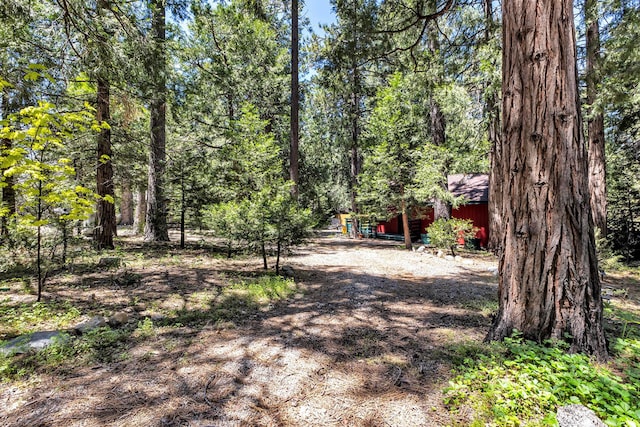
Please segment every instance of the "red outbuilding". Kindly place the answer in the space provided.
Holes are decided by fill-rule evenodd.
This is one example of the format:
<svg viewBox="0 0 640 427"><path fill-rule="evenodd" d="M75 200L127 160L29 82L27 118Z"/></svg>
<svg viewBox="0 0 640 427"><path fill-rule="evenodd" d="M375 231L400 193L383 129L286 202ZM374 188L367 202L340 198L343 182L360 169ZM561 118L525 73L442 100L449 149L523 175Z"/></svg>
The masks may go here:
<svg viewBox="0 0 640 427"><path fill-rule="evenodd" d="M448 189L456 197L464 196L465 203L452 211L452 218L469 219L478 230L476 237L479 241L481 247L486 247L489 239L489 224L488 201L489 178L487 174L456 174L448 176ZM433 208L427 205L416 209L412 212L409 224L412 234L416 238L425 233L425 229L433 222ZM403 235L401 216L396 216L388 221L380 222L377 226L377 233L381 236Z"/></svg>

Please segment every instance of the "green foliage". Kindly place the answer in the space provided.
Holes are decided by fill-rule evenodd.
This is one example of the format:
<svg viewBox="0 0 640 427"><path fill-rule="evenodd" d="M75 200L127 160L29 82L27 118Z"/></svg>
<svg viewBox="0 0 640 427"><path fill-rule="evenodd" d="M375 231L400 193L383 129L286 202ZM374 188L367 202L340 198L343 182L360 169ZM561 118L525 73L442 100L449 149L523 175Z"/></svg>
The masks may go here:
<svg viewBox="0 0 640 427"><path fill-rule="evenodd" d="M602 85L599 89L599 97L592 109L594 113L605 113L607 136L607 238L613 250L622 255L627 262L640 259L640 171L640 103L640 53L636 43L640 35L640 12L636 6L628 6L623 2L613 2L612 8L605 7L605 19L601 19L601 34L608 34L603 39L603 50Z"/></svg>
<svg viewBox="0 0 640 427"><path fill-rule="evenodd" d="M0 337L10 337L31 332L42 329L44 327L54 329L63 329L67 327L80 316L79 310L72 305L69 301L57 302L46 302L24 303L17 305L11 305L6 302L0 302Z"/></svg>
<svg viewBox="0 0 640 427"><path fill-rule="evenodd" d="M157 332L154 325L152 320L147 317L145 319L138 322L136 330L134 331L132 335L137 338L144 339L156 336Z"/></svg>
<svg viewBox="0 0 640 427"><path fill-rule="evenodd" d="M361 184L358 193L360 202L368 212L383 218L389 215L389 208L400 210L401 206L410 207L417 203L415 191L420 185L415 179L420 168L431 169L430 165L421 161L424 157L425 133L422 129L420 116L424 114L422 102L418 100L409 80L404 78L402 74L396 73L390 78L389 85L380 89L376 97L376 105L367 124L365 134L370 146L364 158L363 170L359 178Z"/></svg>
<svg viewBox="0 0 640 427"><path fill-rule="evenodd" d="M579 403L593 410L610 426L637 426L640 421L640 411L637 406L640 396L640 387L636 377L621 378L605 366L594 363L585 355L567 353L567 345L560 342L541 345L516 337L505 340L503 344L492 344L488 351L475 355L470 353L458 367L458 375L445 390L445 402L453 412L465 405L471 406L475 410L476 423L504 426L529 425L556 425L555 414L558 407L568 404ZM617 345L626 350L634 357L636 375L638 366L638 342L619 341Z"/></svg>
<svg viewBox="0 0 640 427"><path fill-rule="evenodd" d="M454 248L458 246L458 239L462 238L465 239L473 238L477 230L473 225L471 220L453 218L448 220L444 219L439 219L433 222L426 230L432 245L438 248L445 249L450 249L455 256Z"/></svg>
<svg viewBox="0 0 640 427"><path fill-rule="evenodd" d="M307 236L312 225L310 210L300 208L291 195L291 183L283 178L282 167L279 151L270 133L265 132L266 123L259 119L256 108L250 105L244 105L241 119L235 125L234 133L230 135L233 143L227 145L221 153L220 173L223 178L223 187L219 189L223 202L203 208L204 223L225 240L227 247L243 244L254 250L261 249L266 260L265 245L274 246L277 252L278 260L275 265L277 270L281 250L301 242Z"/></svg>
<svg viewBox="0 0 640 427"><path fill-rule="evenodd" d="M40 101L37 106L26 107L16 114L10 115L1 122L0 139L10 140L11 146L0 152L0 167L4 172L0 179L0 186L5 185L8 178L12 178L13 186L20 200L16 221L19 225L35 227L46 225L50 222L50 218L57 217L62 220L80 220L88 218L93 209L98 196L89 189L76 184L75 171L71 164L71 160L65 157L63 150L65 141L75 138L80 134L108 128L108 124L94 122L92 108L85 104L85 109L78 112L59 112L55 106L48 102ZM10 213L6 209L0 211L0 216Z"/></svg>

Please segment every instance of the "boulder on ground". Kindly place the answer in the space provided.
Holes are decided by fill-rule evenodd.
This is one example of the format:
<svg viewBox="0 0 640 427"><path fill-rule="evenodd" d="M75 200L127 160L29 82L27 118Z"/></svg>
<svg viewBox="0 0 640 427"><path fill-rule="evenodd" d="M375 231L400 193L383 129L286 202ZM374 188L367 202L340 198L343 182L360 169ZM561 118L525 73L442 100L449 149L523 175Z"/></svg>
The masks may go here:
<svg viewBox="0 0 640 427"><path fill-rule="evenodd" d="M106 326L108 321L102 316L95 316L87 320L82 322L73 327L72 330L79 334L83 334L91 330Z"/></svg>
<svg viewBox="0 0 640 427"><path fill-rule="evenodd" d="M119 267L121 263L121 259L117 257L104 257L99 259L98 266L103 267Z"/></svg>
<svg viewBox="0 0 640 427"><path fill-rule="evenodd" d="M117 312L108 319L107 322L110 326L118 326L123 325L127 323L131 320L131 316L129 313L123 312Z"/></svg>
<svg viewBox="0 0 640 427"><path fill-rule="evenodd" d="M288 278L294 278L295 273L293 268L292 267L288 265L285 265L280 268L281 275Z"/></svg>
<svg viewBox="0 0 640 427"><path fill-rule="evenodd" d="M4 355L22 354L32 350L38 351L59 342L64 342L70 339L68 334L58 331L42 331L16 337L0 347L0 353Z"/></svg>
<svg viewBox="0 0 640 427"><path fill-rule="evenodd" d="M558 408L557 417L556 417L560 427L606 427L606 425L603 421L599 419L593 411L580 404L573 404Z"/></svg>

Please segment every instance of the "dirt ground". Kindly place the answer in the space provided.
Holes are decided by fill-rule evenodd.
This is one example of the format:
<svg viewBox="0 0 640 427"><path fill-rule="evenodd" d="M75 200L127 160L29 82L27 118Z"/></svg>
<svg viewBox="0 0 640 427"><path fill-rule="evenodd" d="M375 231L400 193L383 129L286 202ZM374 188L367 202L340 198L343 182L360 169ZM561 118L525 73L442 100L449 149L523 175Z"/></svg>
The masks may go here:
<svg viewBox="0 0 640 427"><path fill-rule="evenodd" d="M152 339L142 340L128 349L124 360L92 366L70 367L50 373L40 373L26 383L0 385L0 425L27 426L437 426L465 423L467 414L450 415L443 405L441 391L450 377L455 345L472 340L481 341L489 327L491 311L496 307L495 259L485 254L466 255L460 260L438 258L425 252L402 251L396 242L324 236L297 250L283 261L294 269L297 291L291 298L249 313L241 321L225 324L156 326ZM126 272L140 278L138 282L129 285L113 280L114 270L96 272L89 269L52 280L47 291L48 298L73 300L74 305L110 312L127 309L139 320L165 308L180 307L206 315L207 303L198 300L199 293L222 284L234 275L260 273L260 260L243 257L231 260L209 256L206 250L193 249L184 254L174 247L158 248L155 260L136 252L136 241L128 241Z"/></svg>

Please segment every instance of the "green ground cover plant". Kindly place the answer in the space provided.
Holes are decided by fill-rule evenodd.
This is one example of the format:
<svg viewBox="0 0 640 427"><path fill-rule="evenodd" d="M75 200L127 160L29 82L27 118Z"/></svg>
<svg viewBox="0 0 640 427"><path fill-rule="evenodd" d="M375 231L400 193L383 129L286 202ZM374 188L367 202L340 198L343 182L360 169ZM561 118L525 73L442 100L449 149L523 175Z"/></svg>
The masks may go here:
<svg viewBox="0 0 640 427"><path fill-rule="evenodd" d="M16 305L12 305L0 303L0 338L11 338L11 337L40 330L53 329L63 329L71 325L82 313L68 301L51 301L47 302L24 303Z"/></svg>
<svg viewBox="0 0 640 427"><path fill-rule="evenodd" d="M613 347L614 359L609 365L599 364L584 355L567 353L567 345L561 342L547 342L542 345L524 340L516 334L502 343L495 343L485 346L484 350L473 355L469 353L457 361L456 376L445 390L445 402L454 413L464 406L470 406L475 412L474 425L489 425L506 426L527 425L531 426L556 425L555 415L558 407L569 404L581 404L591 409L609 426L615 427L620 426L634 427L640 425L640 409L637 404L640 399L640 383L637 378L640 356L640 342L636 339L615 339Z"/></svg>

